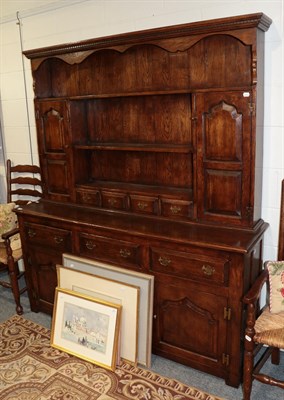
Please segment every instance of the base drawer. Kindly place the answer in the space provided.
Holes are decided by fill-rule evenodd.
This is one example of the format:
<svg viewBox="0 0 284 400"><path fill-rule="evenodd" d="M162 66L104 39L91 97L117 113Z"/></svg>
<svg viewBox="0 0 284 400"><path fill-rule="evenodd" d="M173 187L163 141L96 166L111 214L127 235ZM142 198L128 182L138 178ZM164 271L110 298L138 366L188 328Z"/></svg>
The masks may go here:
<svg viewBox="0 0 284 400"><path fill-rule="evenodd" d="M30 223L25 223L24 227L25 231L25 238L29 244L34 245L40 244L38 245L45 247L50 247L58 249L58 250L67 251L71 250L72 246L72 232L65 229L56 228Z"/></svg>
<svg viewBox="0 0 284 400"><path fill-rule="evenodd" d="M132 267L141 269L141 248L139 245L129 242L117 240L101 236L94 235L86 233L79 233L79 249L80 255L95 259L106 261L122 266L128 265Z"/></svg>
<svg viewBox="0 0 284 400"><path fill-rule="evenodd" d="M228 283L229 260L225 258L221 258L211 255L205 255L181 252L177 252L161 248L151 248L150 257L150 269L154 272L160 272L187 278L192 279L204 280L223 285Z"/></svg>

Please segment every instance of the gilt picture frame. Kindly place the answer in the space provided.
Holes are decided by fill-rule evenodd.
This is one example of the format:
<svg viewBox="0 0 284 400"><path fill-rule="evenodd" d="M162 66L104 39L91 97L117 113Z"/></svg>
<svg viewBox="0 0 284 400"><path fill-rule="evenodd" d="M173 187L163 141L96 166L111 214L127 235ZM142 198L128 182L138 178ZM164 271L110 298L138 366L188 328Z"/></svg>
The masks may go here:
<svg viewBox="0 0 284 400"><path fill-rule="evenodd" d="M51 340L51 346L65 352L100 366L107 369L114 370L117 364L119 335L120 331L121 305L114 304L99 300L73 291L61 289L57 287L55 291L55 296L54 309L52 321Z"/></svg>
<svg viewBox="0 0 284 400"><path fill-rule="evenodd" d="M154 289L154 276L147 274L130 270L115 266L95 260L91 260L84 257L81 257L66 253L63 253L62 260L63 265L71 269L82 271L106 278L113 279L120 282L137 286L140 288L139 317L138 351L138 364L151 368L152 342L153 307Z"/></svg>
<svg viewBox="0 0 284 400"><path fill-rule="evenodd" d="M70 290L112 303L121 305L123 310L121 318L120 328L120 354L121 358L135 365L137 364L138 338L139 309L140 287L127 284L92 274L64 267L61 265L57 265L57 275L58 287L65 289Z"/></svg>

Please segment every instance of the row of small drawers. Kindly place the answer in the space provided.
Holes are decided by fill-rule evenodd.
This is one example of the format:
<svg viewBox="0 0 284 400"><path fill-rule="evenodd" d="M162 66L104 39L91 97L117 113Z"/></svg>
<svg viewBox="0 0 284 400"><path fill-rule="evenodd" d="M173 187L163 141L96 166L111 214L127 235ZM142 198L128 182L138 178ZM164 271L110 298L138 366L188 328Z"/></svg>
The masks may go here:
<svg viewBox="0 0 284 400"><path fill-rule="evenodd" d="M177 251L170 249L150 246L146 257L149 261L149 270L154 273L164 273L182 278L200 279L223 285L228 285L229 260L212 251L206 254L197 254L181 251ZM143 255L144 250L144 264L145 262L145 250L146 246L131 242L82 232L78 232L79 250L79 255L86 257L116 264L138 270L142 270ZM72 232L64 229L55 228L34 224L25 224L25 231L27 240L30 245L54 248L62 253L72 251Z"/></svg>
<svg viewBox="0 0 284 400"><path fill-rule="evenodd" d="M161 215L165 217L181 217L192 218L193 212L193 201L180 200L150 196L139 195L102 191L88 191L78 190L76 193L78 203L93 206L103 207L107 209L130 210L133 212L152 215Z"/></svg>

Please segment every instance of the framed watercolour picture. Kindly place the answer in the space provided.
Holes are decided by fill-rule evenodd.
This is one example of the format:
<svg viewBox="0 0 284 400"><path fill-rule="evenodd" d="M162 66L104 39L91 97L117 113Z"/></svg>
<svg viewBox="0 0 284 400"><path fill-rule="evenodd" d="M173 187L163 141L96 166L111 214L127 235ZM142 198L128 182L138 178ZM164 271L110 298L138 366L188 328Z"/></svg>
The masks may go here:
<svg viewBox="0 0 284 400"><path fill-rule="evenodd" d="M96 275L72 269L57 265L57 273L58 287L64 289L75 291L95 298L116 304L120 304L122 307L120 338L120 357L131 363L136 364L137 362L138 336L138 323L139 301L139 294L140 288L136 286L101 277Z"/></svg>
<svg viewBox="0 0 284 400"><path fill-rule="evenodd" d="M151 364L152 336L153 305L154 285L154 276L114 266L94 260L89 259L65 253L64 252L62 261L64 266L71 269L82 271L102 277L127 284L138 286L140 289L139 316L138 350L138 363L147 367L150 368Z"/></svg>
<svg viewBox="0 0 284 400"><path fill-rule="evenodd" d="M88 361L108 369L114 370L117 362L118 346L121 312L121 306L95 299L89 296L83 295L72 291L56 288L54 308L52 323L51 338L51 346Z"/></svg>

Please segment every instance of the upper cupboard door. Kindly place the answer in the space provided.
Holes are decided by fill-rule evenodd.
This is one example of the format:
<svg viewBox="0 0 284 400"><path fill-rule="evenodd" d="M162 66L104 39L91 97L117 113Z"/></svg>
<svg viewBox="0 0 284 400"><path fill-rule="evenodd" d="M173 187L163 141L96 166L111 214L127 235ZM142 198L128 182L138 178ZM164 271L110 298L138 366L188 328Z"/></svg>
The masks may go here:
<svg viewBox="0 0 284 400"><path fill-rule="evenodd" d="M46 190L46 196L49 200L60 201L70 201L72 176L70 169L71 162L69 140L69 113L66 101L55 101L49 100L47 101L36 101L35 103L39 150L42 172L42 178L44 182Z"/></svg>
<svg viewBox="0 0 284 400"><path fill-rule="evenodd" d="M36 118L38 127L39 135L39 145L41 153L60 153L65 152L65 143L68 136L68 116L66 104L64 101L45 101L43 102L36 102L35 106L36 110Z"/></svg>
<svg viewBox="0 0 284 400"><path fill-rule="evenodd" d="M250 92L237 91L232 92L198 93L195 97L195 114L197 149L197 168L198 174L196 182L198 215L199 220L242 226L251 226L253 219L253 195L252 191L254 175L254 145L252 137L252 96Z"/></svg>

